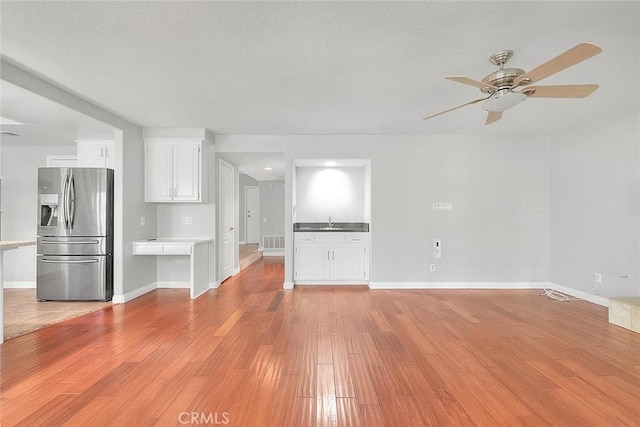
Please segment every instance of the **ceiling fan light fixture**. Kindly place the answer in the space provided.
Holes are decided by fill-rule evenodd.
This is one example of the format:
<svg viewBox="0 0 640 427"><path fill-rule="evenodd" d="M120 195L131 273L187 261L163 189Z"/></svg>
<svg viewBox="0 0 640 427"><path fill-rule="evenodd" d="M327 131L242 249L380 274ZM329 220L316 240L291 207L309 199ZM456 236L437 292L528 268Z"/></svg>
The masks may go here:
<svg viewBox="0 0 640 427"><path fill-rule="evenodd" d="M503 89L498 91L486 101L482 104L482 108L488 111L501 112L512 108L527 98L526 94L519 92L515 92L509 89Z"/></svg>

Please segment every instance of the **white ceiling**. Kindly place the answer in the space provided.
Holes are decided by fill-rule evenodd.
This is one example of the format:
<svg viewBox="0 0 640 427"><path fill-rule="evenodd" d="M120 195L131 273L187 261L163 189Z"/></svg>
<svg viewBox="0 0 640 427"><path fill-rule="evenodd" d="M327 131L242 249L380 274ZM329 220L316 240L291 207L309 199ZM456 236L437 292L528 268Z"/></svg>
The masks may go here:
<svg viewBox="0 0 640 427"><path fill-rule="evenodd" d="M640 5L636 2L528 2L447 2L215 2L131 2L2 2L1 24L2 53L7 58L33 70L144 127L205 127L218 134L284 135L289 134L415 134L561 132L590 121L603 120L628 110L638 111L639 85ZM509 49L516 51L509 65L528 70L585 40L601 45L604 53L544 80L544 84L598 83L601 88L588 98L577 100L530 99L505 114L502 120L485 128L485 113L478 104L423 122L422 116L481 96L479 89L442 79L444 75L461 74L478 80L496 68L487 59L494 51Z"/></svg>
<svg viewBox="0 0 640 427"><path fill-rule="evenodd" d="M220 153L222 158L234 164L238 165L239 172L250 176L259 181L284 180L285 170L285 159L284 153Z"/></svg>
<svg viewBox="0 0 640 427"><path fill-rule="evenodd" d="M0 80L0 116L22 123L18 125L0 125L1 130L18 134L18 136L0 135L0 141L3 146L21 145L19 146L75 145L75 140L88 139L113 139L115 128L17 86L2 80Z"/></svg>

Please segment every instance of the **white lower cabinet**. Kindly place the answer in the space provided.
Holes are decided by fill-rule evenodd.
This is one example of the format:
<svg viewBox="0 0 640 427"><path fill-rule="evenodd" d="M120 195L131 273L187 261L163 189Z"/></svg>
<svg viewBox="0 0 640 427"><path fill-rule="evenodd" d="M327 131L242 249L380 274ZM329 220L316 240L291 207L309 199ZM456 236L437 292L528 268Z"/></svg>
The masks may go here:
<svg viewBox="0 0 640 427"><path fill-rule="evenodd" d="M294 258L294 282L301 284L364 284L368 283L369 269L369 238L368 233L313 232L296 232L294 236L295 251Z"/></svg>

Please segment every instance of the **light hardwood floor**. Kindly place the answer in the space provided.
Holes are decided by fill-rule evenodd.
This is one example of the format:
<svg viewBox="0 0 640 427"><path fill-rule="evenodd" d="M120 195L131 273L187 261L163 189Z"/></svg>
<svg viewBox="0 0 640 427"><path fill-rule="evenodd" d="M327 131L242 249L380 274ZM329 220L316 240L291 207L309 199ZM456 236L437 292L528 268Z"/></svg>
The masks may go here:
<svg viewBox="0 0 640 427"><path fill-rule="evenodd" d="M283 267L281 258L264 258L198 299L190 300L184 289L159 289L124 305L116 305L6 342L1 347L1 425L117 425L178 425L186 420L240 426L450 426L454 425L511 426L607 426L640 424L640 335L607 323L606 309L583 301L557 302L542 296L535 290L495 291L471 290L370 290L365 287L298 287L292 291L282 290Z"/></svg>

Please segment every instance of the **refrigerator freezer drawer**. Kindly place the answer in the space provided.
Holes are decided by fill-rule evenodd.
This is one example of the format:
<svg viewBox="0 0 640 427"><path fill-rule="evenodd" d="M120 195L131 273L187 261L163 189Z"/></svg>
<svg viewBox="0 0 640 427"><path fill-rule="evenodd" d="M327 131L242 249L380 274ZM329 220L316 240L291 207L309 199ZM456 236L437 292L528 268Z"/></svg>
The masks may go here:
<svg viewBox="0 0 640 427"><path fill-rule="evenodd" d="M112 253L112 244L113 240L111 236L108 237L37 237L37 253L47 255L104 255Z"/></svg>
<svg viewBox="0 0 640 427"><path fill-rule="evenodd" d="M41 300L76 301L85 301L89 300L104 301L111 300L113 295L112 260L111 255L103 256L72 256L38 255L37 260L37 286L36 299Z"/></svg>

